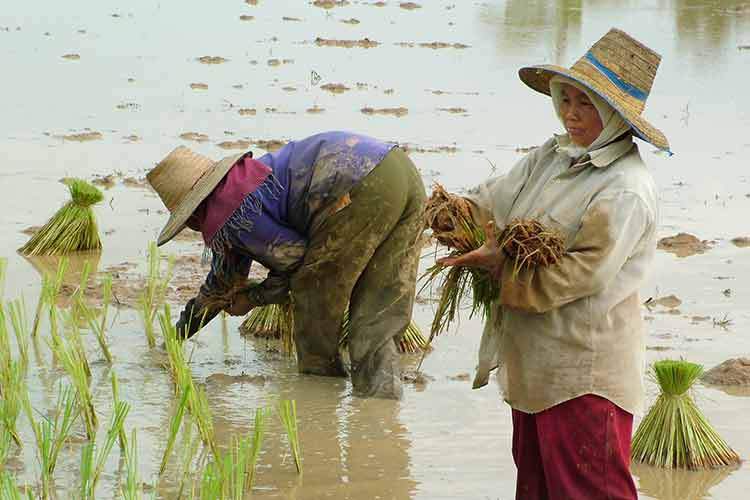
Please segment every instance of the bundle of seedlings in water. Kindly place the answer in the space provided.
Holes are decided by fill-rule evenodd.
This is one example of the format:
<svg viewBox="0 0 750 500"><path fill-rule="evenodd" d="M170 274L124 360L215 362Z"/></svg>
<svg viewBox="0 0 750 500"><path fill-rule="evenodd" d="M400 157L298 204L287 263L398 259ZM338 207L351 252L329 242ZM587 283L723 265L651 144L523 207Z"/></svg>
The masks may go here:
<svg viewBox="0 0 750 500"><path fill-rule="evenodd" d="M92 500L96 498L95 491L97 484L106 464L107 459L123 425L125 418L129 411L129 403L121 402L115 405L106 437L101 447L96 451L94 441L86 444L82 447L79 498L83 500Z"/></svg>
<svg viewBox="0 0 750 500"><path fill-rule="evenodd" d="M156 346L156 338L154 328L154 321L156 318L159 305L163 302L166 294L169 282L172 276L174 261L172 256L169 257L166 271L162 272L161 265L160 252L156 242L150 242L148 250L148 275L146 281L146 285L139 298L139 310L143 324L149 347L152 348Z"/></svg>
<svg viewBox="0 0 750 500"><path fill-rule="evenodd" d="M298 473L302 473L302 458L298 432L296 406L296 400L283 400L279 402L277 409L279 417L286 431L289 444L295 463L296 468Z"/></svg>
<svg viewBox="0 0 750 500"><path fill-rule="evenodd" d="M499 295L499 288L486 270L460 266L449 267L436 263L425 271L419 280L424 280L420 293L426 289L438 289L440 294L430 332L430 341L437 335L448 328L456 318L462 301L470 293L472 297L470 317L478 312L486 317L490 307ZM437 241L451 249L450 256L458 256L480 248L485 242L485 231L472 217L470 203L461 197L450 194L439 184L435 184L432 194L426 205L424 217L425 226L431 228Z"/></svg>
<svg viewBox="0 0 750 500"><path fill-rule="evenodd" d="M69 436L72 427L79 413L75 392L71 387L60 384L56 409L53 418L49 419L44 417L39 421L32 420L32 411L27 399L26 413L31 422L37 445L38 460L41 468L41 498L46 500L50 498L53 476L59 455Z"/></svg>
<svg viewBox="0 0 750 500"><path fill-rule="evenodd" d="M659 386L661 393L640 424L633 436L631 456L633 460L651 465L667 468L697 469L736 465L740 463L740 458L716 432L695 404L689 392L695 382L703 372L703 366L682 360L663 360L653 363L653 374Z"/></svg>
<svg viewBox="0 0 750 500"><path fill-rule="evenodd" d="M531 268L551 266L559 262L565 251L563 238L558 232L547 228L538 221L517 219L510 222L500 236L500 246L506 254L513 260L514 266L514 280L520 271Z"/></svg>
<svg viewBox="0 0 750 500"><path fill-rule="evenodd" d="M65 254L78 251L102 249L95 216L92 206L102 201L103 195L96 187L81 179L70 178L64 181L68 188L72 199L56 212L52 218L18 251L25 255L54 255Z"/></svg>

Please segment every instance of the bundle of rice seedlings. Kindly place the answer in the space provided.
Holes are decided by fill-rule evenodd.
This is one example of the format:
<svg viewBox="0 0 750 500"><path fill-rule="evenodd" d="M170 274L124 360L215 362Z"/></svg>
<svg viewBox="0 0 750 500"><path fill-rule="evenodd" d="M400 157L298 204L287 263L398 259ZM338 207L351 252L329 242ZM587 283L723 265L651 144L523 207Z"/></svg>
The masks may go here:
<svg viewBox="0 0 750 500"><path fill-rule="evenodd" d="M703 366L683 360L663 360L653 363L652 371L661 391L656 401L638 427L633 437L631 454L634 461L666 468L676 468L697 469L736 465L740 463L740 458L714 430L695 404L688 391L703 372Z"/></svg>
<svg viewBox="0 0 750 500"><path fill-rule="evenodd" d="M191 413L199 430L204 445L210 449L213 456L218 457L219 455L216 443L213 422L212 414L205 391L202 386L190 392L190 405Z"/></svg>
<svg viewBox="0 0 750 500"><path fill-rule="evenodd" d="M277 409L279 417L283 424L287 434L288 440L298 473L302 473L302 458L298 432L296 408L296 400L283 400L279 402Z"/></svg>
<svg viewBox="0 0 750 500"><path fill-rule="evenodd" d="M75 392L71 387L60 384L56 409L52 420L43 417L40 421L31 421L37 445L37 453L41 471L42 498L49 498L54 473L58 457L70 434L71 429L79 413ZM31 409L27 407L27 412L30 417Z"/></svg>
<svg viewBox="0 0 750 500"><path fill-rule="evenodd" d="M166 294L169 282L172 277L174 262L173 256L169 256L167 268L163 273L161 266L160 252L156 242L150 242L148 250L148 275L146 281L146 286L139 298L139 311L143 324L149 347L152 348L156 346L156 338L154 328L154 323L159 305L163 302Z"/></svg>
<svg viewBox="0 0 750 500"><path fill-rule="evenodd" d="M126 472L124 484L120 485L120 495L125 500L142 500L142 487L139 472L138 458L137 437L137 431L133 427L131 434L129 445L124 449L125 453L125 460Z"/></svg>
<svg viewBox="0 0 750 500"><path fill-rule="evenodd" d="M398 343L398 348L401 353L415 353L430 350L429 341L424 337L418 326L411 320ZM341 328L341 334L340 347L347 346L351 328L348 308L345 313Z"/></svg>
<svg viewBox="0 0 750 500"><path fill-rule="evenodd" d="M72 199L56 212L53 217L18 251L25 255L57 255L86 250L97 250L102 248L94 212L91 206L102 201L103 196L100 190L82 179L69 178L64 181L70 192Z"/></svg>
<svg viewBox="0 0 750 500"><path fill-rule="evenodd" d="M524 220L518 219L510 222L506 227L500 237L500 246L508 256L514 260L514 279L521 270L542 266L550 266L556 264L561 258L565 251L563 237L556 231L547 228L536 220Z"/></svg>

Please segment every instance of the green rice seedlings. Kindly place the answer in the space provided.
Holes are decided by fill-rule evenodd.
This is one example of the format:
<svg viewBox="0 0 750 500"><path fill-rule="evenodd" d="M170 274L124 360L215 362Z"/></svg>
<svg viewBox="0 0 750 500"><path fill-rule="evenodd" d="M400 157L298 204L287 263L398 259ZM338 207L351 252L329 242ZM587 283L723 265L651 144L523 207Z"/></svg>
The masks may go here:
<svg viewBox="0 0 750 500"><path fill-rule="evenodd" d="M11 435L7 430L4 425L0 425L0 470L2 470L9 456L11 448L13 444L13 439ZM4 421L3 420L3 415L5 411L4 405L0 405L0 422Z"/></svg>
<svg viewBox="0 0 750 500"><path fill-rule="evenodd" d="M37 445L37 453L41 471L42 498L49 498L53 476L59 454L69 436L73 424L79 413L74 390L69 385L64 388L61 383L58 393L58 399L53 421L43 417L41 421L31 421ZM27 407L27 414L31 415L31 409Z"/></svg>
<svg viewBox="0 0 750 500"><path fill-rule="evenodd" d="M34 495L32 489L27 486L25 487L23 492L16 484L14 476L8 471L0 471L0 499L5 500L34 500Z"/></svg>
<svg viewBox="0 0 750 500"><path fill-rule="evenodd" d="M19 360L9 359L0 369L0 412L1 424L17 446L22 448L22 442L17 429L17 419L24 405L24 401L28 396L25 380L25 373L22 364Z"/></svg>
<svg viewBox="0 0 750 500"><path fill-rule="evenodd" d="M80 475L80 487L79 496L80 500L94 500L92 492L93 488L92 487L94 468L94 442L90 442L83 445L81 449Z"/></svg>
<svg viewBox="0 0 750 500"><path fill-rule="evenodd" d="M182 498L185 486L190 480L191 484L191 494L192 492L192 482L190 479L192 475L191 470L191 466L202 440L199 435L193 440L193 425L191 423L185 427L182 434L183 444L182 469L180 485L177 494L177 498Z"/></svg>
<svg viewBox="0 0 750 500"><path fill-rule="evenodd" d="M77 306L78 310L82 316L87 321L89 328L94 334L105 358L110 365L114 362L106 338L106 329L105 325L107 312L105 304L102 309L102 320L98 319L95 311L87 305L82 297L77 297Z"/></svg>
<svg viewBox="0 0 750 500"><path fill-rule="evenodd" d="M132 429L129 444L124 450L125 452L126 473L124 485L121 485L120 494L124 500L142 500L142 487L140 483L137 442L137 433L135 428Z"/></svg>
<svg viewBox="0 0 750 500"><path fill-rule="evenodd" d="M224 499L224 482L222 465L218 462L218 458L215 458L215 461L209 462L205 467L201 476L201 480L199 492L199 498L204 499Z"/></svg>
<svg viewBox="0 0 750 500"><path fill-rule="evenodd" d="M652 372L662 392L639 425L633 437L631 455L634 461L671 469L676 468L697 469L736 465L740 463L740 458L716 432L695 404L689 392L694 383L703 374L703 366L682 360L664 360L653 363Z"/></svg>
<svg viewBox="0 0 750 500"><path fill-rule="evenodd" d="M80 498L83 500L91 500L95 499L95 490L99 479L103 471L107 459L123 425L125 417L129 411L129 405L125 402L120 402L115 405L108 430L102 445L97 451L93 440L82 447L80 477Z"/></svg>
<svg viewBox="0 0 750 500"><path fill-rule="evenodd" d="M178 406L176 407L175 412L170 421L168 440L161 462L159 473L160 478L165 471L177 437L181 427L185 413L188 408L188 404L192 390L194 390L188 386L183 389Z"/></svg>
<svg viewBox="0 0 750 500"><path fill-rule="evenodd" d="M256 411L254 422L252 446L250 450L250 456L247 462L247 474L246 472L247 483L245 487L246 490L251 490L255 477L256 466L261 450L266 428L266 421L269 411L267 408L258 408Z"/></svg>
<svg viewBox="0 0 750 500"><path fill-rule="evenodd" d="M57 358L70 378L72 383L76 390L76 396L81 409L88 439L91 440L95 439L96 433L98 426L98 420L93 403L93 397L89 385L90 377L90 373L86 359L80 343L80 335L77 340L71 339L64 343L60 338L60 345L56 345L52 339L49 343L50 347L54 351Z"/></svg>
<svg viewBox="0 0 750 500"><path fill-rule="evenodd" d="M9 304L9 313L15 336L20 358L23 364L24 373L28 364L29 358L28 354L29 350L29 326L26 312L25 301L21 298L14 301Z"/></svg>
<svg viewBox="0 0 750 500"><path fill-rule="evenodd" d="M159 313L159 322L168 357L169 369L171 377L175 385L175 393L179 394L188 386L192 386L192 376L187 362L184 355L183 344L179 338L175 327L171 320L171 310L169 304L165 304L163 313Z"/></svg>
<svg viewBox="0 0 750 500"><path fill-rule="evenodd" d="M148 250L148 273L145 290L144 288L139 299L140 313L149 347L152 348L156 346L156 340L154 328L154 321L156 317L159 304L163 302L172 273L174 263L174 259L170 256L166 272L162 273L160 259L160 252L155 242L150 242Z"/></svg>
<svg viewBox="0 0 750 500"><path fill-rule="evenodd" d="M96 250L101 249L101 242L94 212L92 206L102 201L103 195L96 187L81 179L70 178L64 181L70 192L72 199L56 212L53 216L19 251L22 255L57 255L86 250Z"/></svg>
<svg viewBox="0 0 750 500"><path fill-rule="evenodd" d="M0 371L9 364L12 359L12 355L9 332L8 331L5 309L5 304L0 301Z"/></svg>
<svg viewBox="0 0 750 500"><path fill-rule="evenodd" d="M286 431L290 447L298 473L302 473L302 458L297 425L296 400L280 400L277 410L279 417Z"/></svg>
<svg viewBox="0 0 750 500"><path fill-rule="evenodd" d="M112 371L111 380L111 384L113 397L113 401L115 408L120 401L119 394L119 384L116 372ZM123 426L122 428L121 426L118 438L119 438L119 444L121 451L127 452L127 438L126 433Z"/></svg>
<svg viewBox="0 0 750 500"><path fill-rule="evenodd" d="M212 414L205 391L202 386L190 392L190 406L191 412L194 418L204 444L210 449L214 457L218 457L219 455L215 439Z"/></svg>

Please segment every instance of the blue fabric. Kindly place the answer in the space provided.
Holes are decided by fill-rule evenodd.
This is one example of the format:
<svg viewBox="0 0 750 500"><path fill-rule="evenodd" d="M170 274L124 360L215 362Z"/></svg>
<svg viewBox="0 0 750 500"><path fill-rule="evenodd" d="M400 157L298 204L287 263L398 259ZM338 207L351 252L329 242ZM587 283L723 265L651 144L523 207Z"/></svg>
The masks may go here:
<svg viewBox="0 0 750 500"><path fill-rule="evenodd" d="M311 221L321 210L347 193L378 165L395 145L350 132L332 131L318 134L298 141L290 142L278 151L257 158L272 169L273 187L263 186L247 196L243 203L219 231L226 250L214 252L211 269L201 290L202 295L214 293L241 276L246 277L254 259L271 271L265 286L268 290L268 300L275 300L278 295L286 292L281 276L285 276L301 264L306 249Z"/></svg>
<svg viewBox="0 0 750 500"><path fill-rule="evenodd" d="M622 79L615 73L602 64L591 52L587 52L585 58L612 82L617 87L631 96L639 100L644 101L648 98L648 93L628 83Z"/></svg>

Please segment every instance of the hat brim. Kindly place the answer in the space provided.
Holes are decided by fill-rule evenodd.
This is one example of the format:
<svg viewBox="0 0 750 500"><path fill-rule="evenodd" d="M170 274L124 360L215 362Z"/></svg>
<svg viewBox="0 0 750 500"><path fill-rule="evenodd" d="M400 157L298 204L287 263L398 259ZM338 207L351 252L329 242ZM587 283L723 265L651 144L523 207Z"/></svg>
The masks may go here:
<svg viewBox="0 0 750 500"><path fill-rule="evenodd" d="M243 153L236 155L228 156L217 162L202 176L179 204L174 209L171 213L170 217L160 234L157 240L157 246L161 246L169 241L186 227L186 222L205 198L209 196L214 189L223 179L234 164L247 153Z"/></svg>
<svg viewBox="0 0 750 500"><path fill-rule="evenodd" d="M639 114L621 104L624 100L618 98L618 90L612 86L603 84L590 78L584 74L564 67L553 65L537 65L519 69L519 77L526 85L536 91L549 96L550 92L549 82L554 75L561 75L571 79L583 85L601 97L620 113L638 137L662 150L669 151L669 142L663 133L652 125Z"/></svg>

